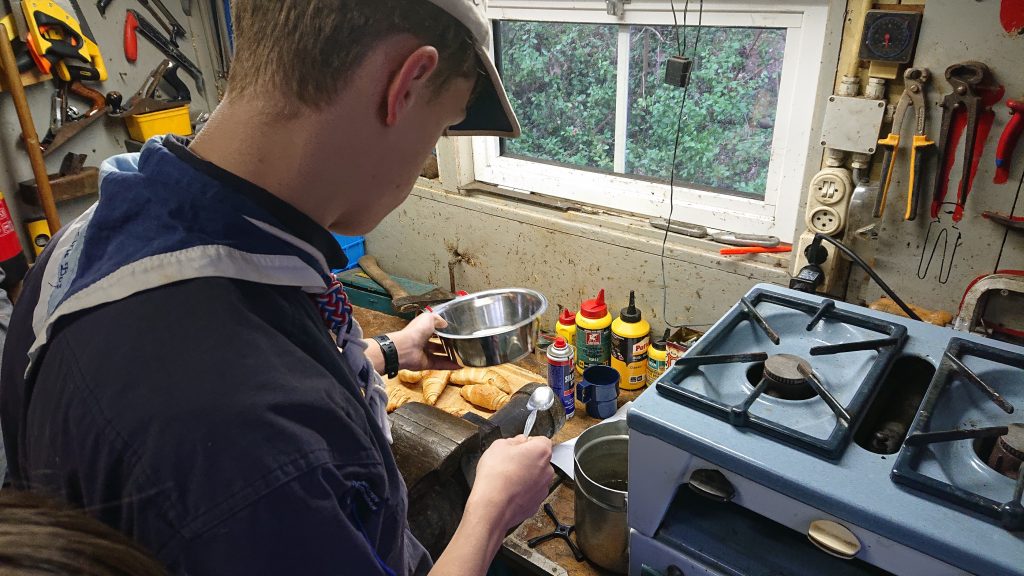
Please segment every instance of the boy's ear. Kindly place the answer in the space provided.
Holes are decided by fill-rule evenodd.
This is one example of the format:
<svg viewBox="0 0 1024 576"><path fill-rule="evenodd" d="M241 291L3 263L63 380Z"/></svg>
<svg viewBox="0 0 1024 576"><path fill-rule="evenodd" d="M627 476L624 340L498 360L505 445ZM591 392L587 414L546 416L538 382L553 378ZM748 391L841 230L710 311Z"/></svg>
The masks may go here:
<svg viewBox="0 0 1024 576"><path fill-rule="evenodd" d="M409 55L399 69L394 73L388 86L385 123L389 127L394 126L402 119L416 99L426 97L430 89L429 80L437 69L439 57L437 50L431 46L421 46Z"/></svg>

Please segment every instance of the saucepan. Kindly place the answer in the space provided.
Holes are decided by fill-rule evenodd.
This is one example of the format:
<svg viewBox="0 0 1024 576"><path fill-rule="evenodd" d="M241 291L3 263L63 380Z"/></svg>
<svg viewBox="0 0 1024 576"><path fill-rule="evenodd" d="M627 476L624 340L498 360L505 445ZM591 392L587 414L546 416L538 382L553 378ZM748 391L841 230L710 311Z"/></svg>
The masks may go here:
<svg viewBox="0 0 1024 576"><path fill-rule="evenodd" d="M466 367L488 367L516 361L522 359L534 350L539 336L540 317L548 307L547 299L540 293L529 289L511 288L490 290L466 295L434 307L433 311L447 321L448 326L437 333L450 359Z"/></svg>

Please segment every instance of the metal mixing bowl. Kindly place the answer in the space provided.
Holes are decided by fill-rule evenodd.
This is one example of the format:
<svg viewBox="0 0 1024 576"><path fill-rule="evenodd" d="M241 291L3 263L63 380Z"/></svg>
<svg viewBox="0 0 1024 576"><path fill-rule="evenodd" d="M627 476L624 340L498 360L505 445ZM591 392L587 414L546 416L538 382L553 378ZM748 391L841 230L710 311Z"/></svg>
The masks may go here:
<svg viewBox="0 0 1024 576"><path fill-rule="evenodd" d="M525 357L533 351L538 339L541 316L547 308L547 300L541 293L527 289L497 289L467 295L435 307L434 312L449 322L447 327L437 332L450 359L468 367L487 367L516 361Z"/></svg>

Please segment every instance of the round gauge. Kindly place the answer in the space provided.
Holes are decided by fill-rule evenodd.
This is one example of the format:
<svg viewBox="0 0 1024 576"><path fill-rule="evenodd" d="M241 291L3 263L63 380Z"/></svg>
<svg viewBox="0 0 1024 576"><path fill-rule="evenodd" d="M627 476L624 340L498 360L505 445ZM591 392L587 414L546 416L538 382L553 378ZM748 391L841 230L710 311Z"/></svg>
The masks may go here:
<svg viewBox="0 0 1024 576"><path fill-rule="evenodd" d="M868 13L865 25L861 54L861 58L866 60L904 63L909 62L916 40L918 25L920 21L920 14L912 12L873 11Z"/></svg>

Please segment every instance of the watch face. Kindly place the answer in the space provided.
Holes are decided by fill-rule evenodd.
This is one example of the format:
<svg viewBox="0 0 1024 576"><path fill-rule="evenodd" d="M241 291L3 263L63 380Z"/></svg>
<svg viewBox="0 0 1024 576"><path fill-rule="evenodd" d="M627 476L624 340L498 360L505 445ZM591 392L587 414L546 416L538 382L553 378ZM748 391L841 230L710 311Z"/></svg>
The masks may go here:
<svg viewBox="0 0 1024 576"><path fill-rule="evenodd" d="M866 20L860 57L867 60L903 63L909 62L916 41L918 27L920 20L920 14L912 12L899 12L871 11Z"/></svg>

